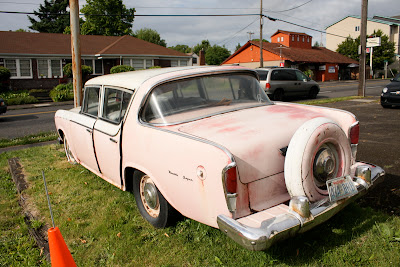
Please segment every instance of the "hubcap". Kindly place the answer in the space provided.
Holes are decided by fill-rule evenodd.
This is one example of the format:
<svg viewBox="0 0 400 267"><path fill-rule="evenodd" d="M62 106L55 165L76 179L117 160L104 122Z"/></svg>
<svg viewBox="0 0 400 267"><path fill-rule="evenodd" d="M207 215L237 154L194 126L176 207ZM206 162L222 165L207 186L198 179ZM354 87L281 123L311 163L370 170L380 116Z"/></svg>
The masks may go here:
<svg viewBox="0 0 400 267"><path fill-rule="evenodd" d="M332 144L323 144L319 149L316 155L314 162L313 170L314 178L316 185L321 189L326 189L326 181L336 177L338 172L338 154L335 148Z"/></svg>
<svg viewBox="0 0 400 267"><path fill-rule="evenodd" d="M146 211L150 216L155 218L159 216L160 208L158 196L157 189L154 183L150 177L146 175L145 175L141 178L140 183L140 194L141 200Z"/></svg>

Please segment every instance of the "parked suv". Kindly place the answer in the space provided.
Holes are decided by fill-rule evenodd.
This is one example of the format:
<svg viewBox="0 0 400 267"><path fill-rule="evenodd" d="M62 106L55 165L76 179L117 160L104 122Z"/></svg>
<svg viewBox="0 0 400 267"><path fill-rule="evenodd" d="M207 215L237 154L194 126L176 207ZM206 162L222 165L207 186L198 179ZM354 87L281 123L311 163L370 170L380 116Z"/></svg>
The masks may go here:
<svg viewBox="0 0 400 267"><path fill-rule="evenodd" d="M256 70L259 75L261 85L270 98L277 101L282 101L285 96L306 96L310 98L315 99L320 90L318 83L312 80L308 77L302 72L298 70L289 68L260 68Z"/></svg>

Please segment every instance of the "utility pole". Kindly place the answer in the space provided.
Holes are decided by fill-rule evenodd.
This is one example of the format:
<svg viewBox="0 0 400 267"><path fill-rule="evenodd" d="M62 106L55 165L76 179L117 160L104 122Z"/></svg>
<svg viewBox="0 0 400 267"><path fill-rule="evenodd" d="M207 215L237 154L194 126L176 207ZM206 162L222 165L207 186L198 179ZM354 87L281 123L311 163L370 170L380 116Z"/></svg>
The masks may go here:
<svg viewBox="0 0 400 267"><path fill-rule="evenodd" d="M358 92L358 96L365 96L365 91L366 83L365 78L366 70L365 66L366 60L366 38L367 22L368 4L368 0L362 0L362 6L361 23L360 44L361 51L360 55L359 64L359 81Z"/></svg>
<svg viewBox="0 0 400 267"><path fill-rule="evenodd" d="M74 107L82 106L82 79L81 60L80 37L79 9L79 0L70 0L70 17L71 39L72 66L73 80L74 102Z"/></svg>
<svg viewBox="0 0 400 267"><path fill-rule="evenodd" d="M264 67L263 66L263 40L262 36L263 24L263 19L262 4L262 0L260 0L260 68Z"/></svg>

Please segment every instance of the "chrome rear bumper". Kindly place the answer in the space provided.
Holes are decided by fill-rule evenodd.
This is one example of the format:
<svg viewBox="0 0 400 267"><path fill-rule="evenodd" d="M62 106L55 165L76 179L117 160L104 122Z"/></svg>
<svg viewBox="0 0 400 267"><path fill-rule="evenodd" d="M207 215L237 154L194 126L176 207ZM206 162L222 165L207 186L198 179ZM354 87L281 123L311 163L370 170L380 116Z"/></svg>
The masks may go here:
<svg viewBox="0 0 400 267"><path fill-rule="evenodd" d="M372 186L383 180L384 170L377 166L368 163L358 162L354 166L352 175L353 181L356 186L358 193L351 197L334 202L330 202L329 197L315 203L308 205L306 213L308 217L304 217L304 212L294 211L292 203L299 203L298 199L292 198L288 212L266 220L261 222L261 226L257 228L245 225L225 215L220 215L216 218L220 230L227 234L232 239L244 247L250 250L263 250L267 249L276 242L306 231L326 221L350 203L366 193ZM358 174L356 170L364 170L367 166L371 171L371 177L367 179L363 176L364 172ZM306 197L299 197L303 199Z"/></svg>

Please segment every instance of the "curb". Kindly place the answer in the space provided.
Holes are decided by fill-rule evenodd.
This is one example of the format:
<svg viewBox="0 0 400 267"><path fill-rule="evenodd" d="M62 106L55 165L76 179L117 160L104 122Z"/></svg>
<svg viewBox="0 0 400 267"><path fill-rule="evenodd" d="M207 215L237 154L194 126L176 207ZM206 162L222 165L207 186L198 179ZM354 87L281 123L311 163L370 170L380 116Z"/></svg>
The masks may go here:
<svg viewBox="0 0 400 267"><path fill-rule="evenodd" d="M48 102L31 104L17 105L15 105L7 106L7 110L14 110L29 109L36 108L53 106L72 105L74 104L74 101L70 100L72 101L56 102Z"/></svg>

